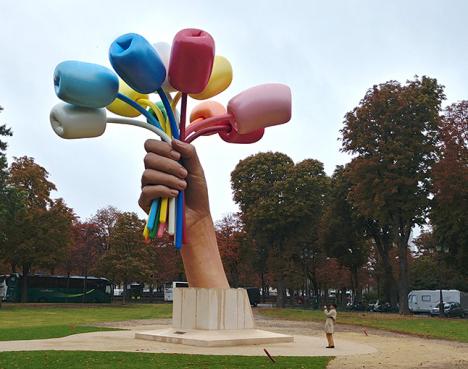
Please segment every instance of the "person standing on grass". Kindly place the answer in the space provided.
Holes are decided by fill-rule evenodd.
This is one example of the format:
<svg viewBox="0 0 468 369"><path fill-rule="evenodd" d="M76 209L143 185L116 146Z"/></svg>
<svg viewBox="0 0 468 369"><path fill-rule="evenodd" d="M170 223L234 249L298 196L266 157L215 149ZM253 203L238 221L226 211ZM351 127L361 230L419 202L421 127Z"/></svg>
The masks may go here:
<svg viewBox="0 0 468 369"><path fill-rule="evenodd" d="M328 343L328 346L325 348L335 348L333 339L334 327L336 320L337 315L336 308L337 307L335 304L331 304L327 306L324 306L324 313L326 316L325 327L325 331Z"/></svg>

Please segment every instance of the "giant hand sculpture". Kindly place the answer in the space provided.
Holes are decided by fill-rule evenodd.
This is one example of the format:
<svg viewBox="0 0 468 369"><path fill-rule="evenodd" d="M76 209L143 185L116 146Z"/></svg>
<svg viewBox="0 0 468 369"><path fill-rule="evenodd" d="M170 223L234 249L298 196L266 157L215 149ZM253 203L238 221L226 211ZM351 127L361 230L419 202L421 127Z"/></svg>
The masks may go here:
<svg viewBox="0 0 468 369"><path fill-rule="evenodd" d="M232 81L232 66L226 58L215 54L215 42L210 34L200 29L185 29L178 32L174 38L172 46L166 43L157 43L153 46L141 35L131 33L120 36L111 45L109 51L110 62L116 73L109 69L99 65L77 61L66 61L58 64L54 72L54 85L57 96L64 101L53 108L50 115L51 127L60 137L69 139L97 137L104 133L107 123L128 124L148 129L155 133L170 145L173 138L189 143L199 137L217 134L228 143L254 143L262 138L267 127L288 122L291 117L291 90L284 84L263 84L241 92L229 101L227 108L214 101L205 101L194 107L186 129L187 100L188 96L198 100L206 100L226 90ZM146 226L143 233L146 240L161 237L166 233L174 237L176 249L181 249L184 243L190 243L190 236L185 230L184 194L181 190L176 198L157 198L152 201ZM152 93L157 93L160 101L154 103L151 99ZM105 108L118 116L107 116ZM180 117L176 108L181 100ZM144 120L131 119L143 115ZM176 92L172 97L170 92Z"/></svg>

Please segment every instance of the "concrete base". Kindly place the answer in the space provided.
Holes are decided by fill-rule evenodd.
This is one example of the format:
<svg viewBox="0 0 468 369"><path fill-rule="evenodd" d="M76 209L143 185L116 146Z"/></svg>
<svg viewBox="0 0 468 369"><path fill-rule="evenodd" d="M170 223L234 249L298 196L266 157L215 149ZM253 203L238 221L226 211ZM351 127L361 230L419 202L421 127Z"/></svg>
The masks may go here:
<svg viewBox="0 0 468 369"><path fill-rule="evenodd" d="M140 339L207 347L249 345L272 343L294 342L294 337L255 329L255 324L248 296L245 289L197 288L176 288L174 291L172 328L162 330L139 332L135 333L135 338Z"/></svg>
<svg viewBox="0 0 468 369"><path fill-rule="evenodd" d="M193 346L210 347L217 347L261 344L272 343L281 343L294 342L294 337L286 335L255 329L221 330L198 330L194 329L188 330L182 330L170 328L168 329L140 332L135 333L135 338L140 339L151 340L169 343L175 343Z"/></svg>
<svg viewBox="0 0 468 369"><path fill-rule="evenodd" d="M254 320L248 296L246 290L241 288L175 288L173 295L173 304L172 327L177 329L219 330L255 329Z"/></svg>

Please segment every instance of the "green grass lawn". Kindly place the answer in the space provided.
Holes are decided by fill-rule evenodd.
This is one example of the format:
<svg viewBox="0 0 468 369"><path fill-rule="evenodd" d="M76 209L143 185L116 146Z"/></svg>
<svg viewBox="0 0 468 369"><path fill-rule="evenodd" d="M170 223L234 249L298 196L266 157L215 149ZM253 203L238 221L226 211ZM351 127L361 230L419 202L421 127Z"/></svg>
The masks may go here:
<svg viewBox="0 0 468 369"><path fill-rule="evenodd" d="M444 319L419 316L403 316L396 314L368 313L364 312L344 312L338 311L337 323L354 325L382 329L395 332L413 334L426 337L453 340L464 342L468 342L468 320L455 318L450 319L444 318ZM268 317L292 320L324 322L324 316L323 311L317 310L287 309L259 309L258 312L263 315Z"/></svg>
<svg viewBox="0 0 468 369"><path fill-rule="evenodd" d="M275 357L276 362L274 365L267 357L225 356L191 355L112 352L66 351L35 351L30 352L0 352L0 369L107 369L157 369L161 368L168 369L227 369L247 368L252 369L262 368L315 369L324 369L332 357Z"/></svg>
<svg viewBox="0 0 468 369"><path fill-rule="evenodd" d="M110 328L98 327L93 327L92 324L98 322L120 321L124 320L143 319L170 318L172 311L172 305L166 304L147 304L117 305L43 305L27 306L3 304L0 310L0 340L18 340L62 337L72 334L106 330Z"/></svg>

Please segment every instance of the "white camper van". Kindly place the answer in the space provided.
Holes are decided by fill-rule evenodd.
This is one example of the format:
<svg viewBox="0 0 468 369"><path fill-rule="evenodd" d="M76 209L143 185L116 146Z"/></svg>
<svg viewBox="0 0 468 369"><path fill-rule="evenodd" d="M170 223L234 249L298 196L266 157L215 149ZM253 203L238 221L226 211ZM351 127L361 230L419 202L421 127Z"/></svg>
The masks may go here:
<svg viewBox="0 0 468 369"><path fill-rule="evenodd" d="M429 313L433 308L437 307L440 301L440 290L412 290L408 295L408 303L410 311L414 313ZM442 290L443 302L452 302L461 303L461 302L467 294L463 292L456 290Z"/></svg>

